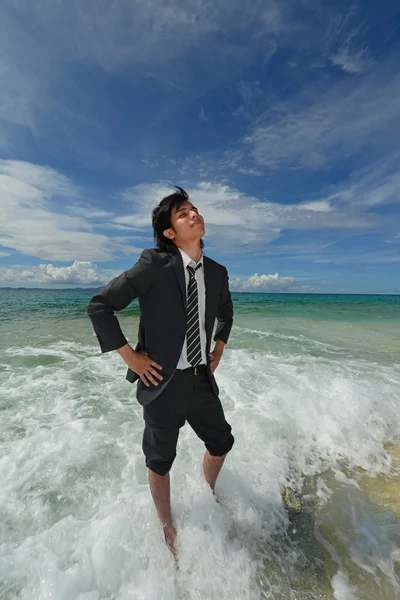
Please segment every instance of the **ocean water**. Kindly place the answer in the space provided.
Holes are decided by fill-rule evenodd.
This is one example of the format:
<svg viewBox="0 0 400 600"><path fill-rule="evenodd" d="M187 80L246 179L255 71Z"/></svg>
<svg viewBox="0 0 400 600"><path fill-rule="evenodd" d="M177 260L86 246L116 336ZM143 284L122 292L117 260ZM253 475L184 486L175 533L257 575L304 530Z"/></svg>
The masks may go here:
<svg viewBox="0 0 400 600"><path fill-rule="evenodd" d="M180 541L180 569L176 571L165 545L149 492L141 445L143 424L141 407L136 403L135 386L125 380L126 366L116 352L102 356L85 310L93 291L0 290L0 600L263 600L394 600L400 597L400 296L233 294L235 317L231 336L216 374L222 402L237 439L215 487L221 504L217 504L201 475L202 444L187 425L181 431L177 457L171 472L172 506ZM121 327L134 345L140 313L136 302L120 314ZM302 513L290 515L281 493L290 484L302 497Z"/></svg>

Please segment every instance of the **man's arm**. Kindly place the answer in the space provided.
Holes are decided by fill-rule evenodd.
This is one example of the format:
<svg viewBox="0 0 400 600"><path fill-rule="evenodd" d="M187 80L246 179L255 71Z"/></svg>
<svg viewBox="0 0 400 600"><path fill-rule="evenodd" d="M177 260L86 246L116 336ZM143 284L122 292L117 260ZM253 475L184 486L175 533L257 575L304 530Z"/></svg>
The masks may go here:
<svg viewBox="0 0 400 600"><path fill-rule="evenodd" d="M88 313L103 353L121 348L126 345L127 341L121 330L118 320L113 311L119 311L126 307L136 298L144 294L152 284L154 272L151 252L146 249L142 253L138 261L132 268L113 279L92 298L88 306Z"/></svg>
<svg viewBox="0 0 400 600"><path fill-rule="evenodd" d="M229 278L226 268L219 299L217 314L218 325L214 337L215 345L213 350L210 354L210 365L211 373L213 374L219 363L223 353L224 349L229 337L233 321L233 306L229 289Z"/></svg>
<svg viewBox="0 0 400 600"><path fill-rule="evenodd" d="M233 322L233 306L229 286L229 277L226 268L219 298L219 303L217 313L217 318L218 322L214 338L214 340L218 346L223 348L228 341ZM224 342L220 345L219 341Z"/></svg>

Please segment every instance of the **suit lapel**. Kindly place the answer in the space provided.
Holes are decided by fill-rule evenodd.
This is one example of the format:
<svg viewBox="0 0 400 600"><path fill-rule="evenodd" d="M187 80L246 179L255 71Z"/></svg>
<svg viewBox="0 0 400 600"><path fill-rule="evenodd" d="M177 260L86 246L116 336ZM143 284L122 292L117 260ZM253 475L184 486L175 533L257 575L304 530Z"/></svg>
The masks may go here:
<svg viewBox="0 0 400 600"><path fill-rule="evenodd" d="M179 251L174 254L171 254L170 259L170 263L173 267L181 290L184 310L186 316L187 309L186 288L185 276L182 257Z"/></svg>

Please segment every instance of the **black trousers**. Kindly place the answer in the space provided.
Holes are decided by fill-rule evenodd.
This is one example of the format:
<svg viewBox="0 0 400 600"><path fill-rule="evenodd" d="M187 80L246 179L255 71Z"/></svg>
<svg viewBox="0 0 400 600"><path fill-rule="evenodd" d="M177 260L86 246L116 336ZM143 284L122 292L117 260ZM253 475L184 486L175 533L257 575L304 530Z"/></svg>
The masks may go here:
<svg viewBox="0 0 400 600"><path fill-rule="evenodd" d="M145 421L145 426L142 445L147 467L159 475L165 475L170 469L176 456L176 447L180 429L187 421L197 435L204 443L211 455L220 457L230 451L234 443L234 438L231 432L231 427L225 418L223 409L219 398L214 392L205 370L196 375L192 373L184 373L177 370L167 386L153 402L143 407L143 417Z"/></svg>

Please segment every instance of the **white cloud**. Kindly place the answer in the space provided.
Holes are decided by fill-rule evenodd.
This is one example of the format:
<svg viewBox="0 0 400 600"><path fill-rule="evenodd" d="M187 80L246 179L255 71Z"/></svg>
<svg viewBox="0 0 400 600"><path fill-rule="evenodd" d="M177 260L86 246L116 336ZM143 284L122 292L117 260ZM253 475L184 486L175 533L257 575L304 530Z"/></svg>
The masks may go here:
<svg viewBox="0 0 400 600"><path fill-rule="evenodd" d="M255 292L265 292L310 291L319 291L320 288L305 284L298 278L287 276L281 276L277 273L273 274L260 274L256 273L253 275L248 277L244 276L230 277L230 287L231 291L242 292L240 291Z"/></svg>
<svg viewBox="0 0 400 600"><path fill-rule="evenodd" d="M272 247L264 252L264 258L270 257L271 262L277 257L285 260L287 264L295 264L299 261L306 265L315 264L331 264L356 266L355 272L361 272L358 267L373 264L396 263L400 261L400 252L397 246L395 238L381 240L381 235L374 233L370 236L360 232L355 235L351 232L345 232L343 236L338 231L328 232L319 231L310 236L296 235L296 241L292 241L293 235L287 234ZM349 251L349 243L351 248Z"/></svg>
<svg viewBox="0 0 400 600"><path fill-rule="evenodd" d="M80 205L74 205L69 207L68 210L69 214L74 216L81 217L88 220L100 220L107 219L108 224L108 220L114 218L114 214L108 211L103 210L94 208L87 204L82 204Z"/></svg>
<svg viewBox="0 0 400 600"><path fill-rule="evenodd" d="M348 12L338 22L332 37L332 44L335 48L330 55L330 59L334 65L338 66L347 73L352 74L357 74L365 72L372 66L373 62L369 49L362 41L366 33L365 23L359 17L357 4L353 4Z"/></svg>
<svg viewBox="0 0 400 600"><path fill-rule="evenodd" d="M372 63L370 58L368 49L364 48L358 51L352 51L352 49L346 46L341 47L337 53L331 56L332 63L342 68L346 73L355 74L361 73L369 69Z"/></svg>
<svg viewBox="0 0 400 600"><path fill-rule="evenodd" d="M333 210L328 200L323 200L321 201L314 201L303 203L298 205L298 208L306 210L314 211L319 212L329 212Z"/></svg>
<svg viewBox="0 0 400 600"><path fill-rule="evenodd" d="M206 235L205 240L207 248L215 248L223 251L238 253L262 251L268 243L278 238L282 230L287 229L303 230L328 229L348 229L373 228L376 224L376 218L360 212L355 213L348 207L334 209L326 199L297 205L285 205L269 201L262 201L255 197L247 195L232 187L208 182L201 182L187 189L191 200L199 209L205 220ZM129 214L116 218L113 223L127 230L131 228L136 231L151 227L151 211L162 197L172 192L171 188L163 184L143 184L126 190L121 194L129 206Z"/></svg>
<svg viewBox="0 0 400 600"><path fill-rule="evenodd" d="M243 174L254 176L262 176L262 172L256 169L250 168L239 168L238 171L239 172Z"/></svg>
<svg viewBox="0 0 400 600"><path fill-rule="evenodd" d="M270 34L274 34L278 36L284 32L287 29L288 25L282 9L283 7L283 2L272 1L265 4L264 10L261 16L261 18Z"/></svg>
<svg viewBox="0 0 400 600"><path fill-rule="evenodd" d="M256 0L249 5L245 0L215 2L211 0L173 0L167 4L162 0L154 0L150 3L146 0L100 0L57 2L50 0L11 0L0 5L0 35L2 50L2 60L0 64L0 121L4 126L0 130L0 143L9 150L14 149L15 137L20 134L18 127L25 126L36 136L43 135L43 125L58 115L61 128L65 116L76 117L67 107L66 93L57 94L69 75L68 67L75 64L93 65L108 72L126 74L131 78L144 72L160 79L182 90L190 82L190 88L204 88L223 78L230 80L242 65L248 63L253 55L262 49L265 59L275 52L275 39L285 28L284 5L273 0ZM192 66L183 58L206 47L213 51L213 67L201 81L194 81ZM233 26L237 30L239 22L241 31L250 33L254 44L248 44L240 34L228 42L224 41ZM17 126L12 132L8 129L10 125Z"/></svg>
<svg viewBox="0 0 400 600"><path fill-rule="evenodd" d="M12 180L26 184L26 189L38 189L43 196L50 196L56 194L66 197L77 195L77 190L71 181L65 176L50 167L38 165L22 161L10 160L0 160L0 174L7 176Z"/></svg>
<svg viewBox="0 0 400 600"><path fill-rule="evenodd" d="M351 172L348 179L342 183L325 199L320 201L335 204L350 204L354 206L359 206L372 207L381 204L393 204L398 205L400 202L400 173L398 169L398 165L400 160L400 153L394 153L392 155L356 171Z"/></svg>
<svg viewBox="0 0 400 600"><path fill-rule="evenodd" d="M400 262L400 252L390 252L380 251L372 252L367 250L360 252L352 252L351 255L339 256L335 256L324 258L314 257L314 263L327 263L339 265L350 265L356 263L373 264L396 263Z"/></svg>
<svg viewBox="0 0 400 600"><path fill-rule="evenodd" d="M83 204L75 185L63 175L50 168L16 161L0 161L0 192L2 199L2 217L0 221L0 245L6 248L12 248L22 253L51 261L95 260L100 262L110 260L117 251L126 255L139 254L142 248L153 245L151 211L165 194L171 193L171 187L164 184L140 185L124 190L117 199L122 200L129 208L126 215L112 218L112 213ZM377 227L383 218L354 210L344 204L345 192L336 191L327 199L306 202L299 205L280 204L244 194L231 186L201 182L189 189L191 199L198 207L205 218L206 228L206 248L231 253L264 252L268 243L278 238L283 230L326 230L365 229ZM95 230L105 227L110 231L121 231L127 235L108 236Z"/></svg>
<svg viewBox="0 0 400 600"><path fill-rule="evenodd" d="M255 120L250 134L244 141L250 145L255 162L273 168L298 168L319 169L338 161L342 164L343 160L357 152L369 148L371 152L391 150L400 133L400 106L398 99L400 92L400 77L396 71L390 72L387 68L370 74L362 79L350 79L332 83L328 80L323 80L304 88L302 93L289 101L279 102L271 106Z"/></svg>
<svg viewBox="0 0 400 600"><path fill-rule="evenodd" d="M71 266L63 267L57 267L52 264L42 264L34 266L26 266L16 265L6 268L0 267L0 281L6 283L17 283L69 285L102 285L118 273L109 270L105 271L100 271L96 265L87 261L75 261Z"/></svg>
<svg viewBox="0 0 400 600"><path fill-rule="evenodd" d="M10 256L10 254L5 252L0 251L0 258L2 258Z"/></svg>
<svg viewBox="0 0 400 600"><path fill-rule="evenodd" d="M79 259L104 261L112 259L114 250L121 249L121 244L115 244L106 236L93 231L94 226L89 218L68 214L68 205L74 206L76 190L71 181L53 169L24 162L14 161L0 161L0 187L1 207L0 230L0 245L6 248L13 248L21 253L47 260L66 261ZM55 203L62 208L55 210ZM79 196L75 201L80 201Z"/></svg>
<svg viewBox="0 0 400 600"><path fill-rule="evenodd" d="M213 41L232 26L237 24L239 14L241 29L253 28L253 34L269 36L281 34L286 27L284 12L284 3L273 0L256 0L249 5L245 0L239 0L235 3L225 0L216 3L212 0L173 0L167 4L162 0L154 0L150 3L145 0L93 0L83 3L79 0L57 3L50 0L39 0L33 4L27 0L9 0L15 10L14 15L3 9L3 22L13 34L19 30L19 41L25 41L25 47L31 48L33 41L19 25L29 19L32 30L37 31L36 42L39 49L47 45L54 46L55 58L66 57L70 60L88 61L108 70L119 70L123 66L160 61L164 63L177 56L183 55L191 48L195 48L206 39ZM11 40L7 35L6 41L10 44ZM40 59L44 61L44 56L40 53Z"/></svg>
<svg viewBox="0 0 400 600"><path fill-rule="evenodd" d="M396 233L398 234L392 235L394 236L388 239L384 241L390 244L400 242L400 233Z"/></svg>
<svg viewBox="0 0 400 600"><path fill-rule="evenodd" d="M239 83L247 67L263 57L264 65L279 45L287 45L300 64L305 51L326 59L330 56L343 70L361 71L366 61L366 51L359 47L359 31L350 18L360 19L354 9L342 19L340 7L323 5L316 10L310 2L302 2L294 12L292 0L255 0L250 3L245 0L172 0L168 4L163 0L99 0L55 2L51 0L10 0L0 4L0 35L3 59L0 66L0 117L7 126L0 128L0 143L13 148L14 137L8 129L9 124L18 126L14 132L17 138L20 125L27 127L35 136L43 135L50 118L62 128L65 117L76 118L76 112L68 107L68 84L69 68L76 65L91 66L134 80L144 72L175 87L195 93L197 101L201 102L204 91L229 80L238 88L245 112L259 104L266 93L257 81ZM261 131L269 123L268 116L256 124L249 138L255 144L255 156L260 164L277 164L282 160L280 148L289 136L283 123L278 124L286 138L277 144L277 156L273 157L274 142L266 154L265 146L268 140L276 141L273 132ZM300 162L317 165L324 163L324 156L312 142L300 156ZM203 69L204 76L194 79L193 61L186 58L196 56L201 61L212 56L213 69ZM302 107L288 105L288 114L295 114L294 120L310 119L301 113L311 100L307 96ZM300 126L291 139L296 147L305 134ZM270 120L281 119L284 105L278 105ZM313 139L324 137L329 129L330 123L319 135L320 124ZM317 105L317 116L311 123L314 127L325 107ZM97 117L90 115L85 120ZM91 148L92 154L99 151Z"/></svg>

